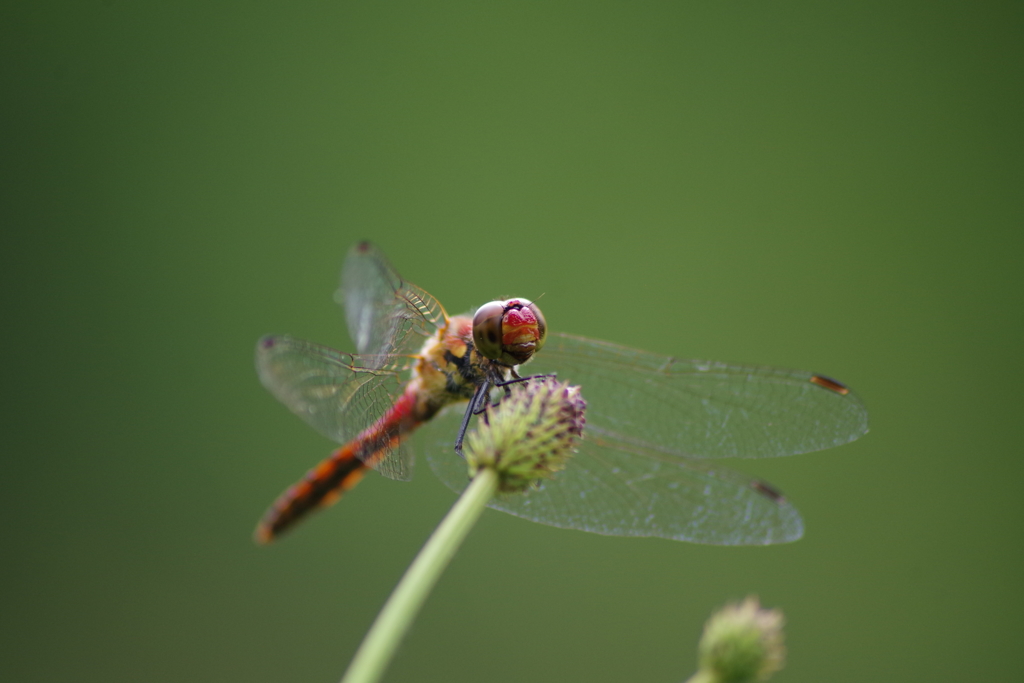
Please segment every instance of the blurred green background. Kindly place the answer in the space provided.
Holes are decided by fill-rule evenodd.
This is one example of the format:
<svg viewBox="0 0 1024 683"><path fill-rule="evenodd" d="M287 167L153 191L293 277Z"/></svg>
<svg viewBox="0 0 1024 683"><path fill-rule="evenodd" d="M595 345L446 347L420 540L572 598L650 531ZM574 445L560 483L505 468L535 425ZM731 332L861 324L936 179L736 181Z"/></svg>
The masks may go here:
<svg viewBox="0 0 1024 683"><path fill-rule="evenodd" d="M254 547L249 534L266 505L332 448L261 389L251 363L257 337L285 332L344 349L350 344L332 294L345 250L358 239L374 239L403 274L459 313L499 295L540 296L550 327L677 355L811 369L837 377L857 389L871 411L871 433L854 444L822 453L740 465L783 489L806 517L807 537L795 544L765 548L721 548L557 530L488 510L434 593L388 674L388 681L680 681L692 672L701 624L716 606L752 593L787 613L790 660L779 681L1019 679L1022 598L1024 253L1024 6L1017 2L805 3L170 3L110 3L12 3L0 19L3 361L0 679L12 681L336 681L390 589L455 497L422 466L410 485L372 476L341 503L270 548Z"/></svg>

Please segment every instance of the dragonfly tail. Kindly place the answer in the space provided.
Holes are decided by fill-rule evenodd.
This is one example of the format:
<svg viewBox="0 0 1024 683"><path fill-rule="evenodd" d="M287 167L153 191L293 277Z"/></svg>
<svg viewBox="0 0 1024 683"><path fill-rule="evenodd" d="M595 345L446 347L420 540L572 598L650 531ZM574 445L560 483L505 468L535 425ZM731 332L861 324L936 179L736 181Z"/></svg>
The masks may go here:
<svg viewBox="0 0 1024 683"><path fill-rule="evenodd" d="M254 532L254 540L261 545L269 543L311 511L332 505L346 492L355 486L370 468L374 468L397 447L404 437L430 416L418 410L417 394L413 391L406 391L387 412L383 417L353 440L338 449L306 474L304 478L284 492L267 511Z"/></svg>
<svg viewBox="0 0 1024 683"><path fill-rule="evenodd" d="M284 492L266 512L254 532L254 540L261 544L269 543L311 511L330 506L359 482L369 467L356 456L356 443L351 443L336 450L333 454L307 473L303 479Z"/></svg>

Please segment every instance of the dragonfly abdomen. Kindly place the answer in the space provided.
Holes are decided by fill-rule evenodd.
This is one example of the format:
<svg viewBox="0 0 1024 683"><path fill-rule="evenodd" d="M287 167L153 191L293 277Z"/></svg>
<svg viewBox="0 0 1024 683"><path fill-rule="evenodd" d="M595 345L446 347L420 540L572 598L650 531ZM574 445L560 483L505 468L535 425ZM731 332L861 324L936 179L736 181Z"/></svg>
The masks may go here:
<svg viewBox="0 0 1024 683"><path fill-rule="evenodd" d="M422 422L422 417L416 414L416 396L411 392L405 392L378 422L338 449L312 469L297 483L284 492L267 511L257 527L253 537L257 542L265 544L270 542L312 510L330 506L362 479L368 469L374 466L390 452Z"/></svg>

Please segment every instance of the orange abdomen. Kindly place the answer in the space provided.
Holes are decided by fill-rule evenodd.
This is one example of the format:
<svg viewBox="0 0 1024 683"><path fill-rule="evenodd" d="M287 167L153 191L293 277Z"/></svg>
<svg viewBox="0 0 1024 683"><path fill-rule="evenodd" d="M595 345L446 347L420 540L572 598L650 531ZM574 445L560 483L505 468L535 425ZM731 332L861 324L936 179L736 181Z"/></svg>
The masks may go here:
<svg viewBox="0 0 1024 683"><path fill-rule="evenodd" d="M411 392L405 392L377 422L350 442L339 448L328 458L309 471L303 479L284 492L267 511L255 530L254 539L263 544L270 542L312 510L326 507L337 501L343 493L355 486L370 467L374 466L389 450L394 448L422 422L422 417L415 414L416 396Z"/></svg>

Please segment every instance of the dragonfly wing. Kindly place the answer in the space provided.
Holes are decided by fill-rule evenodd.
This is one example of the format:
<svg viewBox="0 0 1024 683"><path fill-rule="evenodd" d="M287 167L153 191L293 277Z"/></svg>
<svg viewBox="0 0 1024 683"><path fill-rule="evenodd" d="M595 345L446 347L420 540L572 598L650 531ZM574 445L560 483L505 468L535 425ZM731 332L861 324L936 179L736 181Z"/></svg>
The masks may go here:
<svg viewBox="0 0 1024 683"><path fill-rule="evenodd" d="M767 485L708 462L697 462L624 443L618 436L592 427L589 417L579 449L565 468L535 491L498 496L488 506L539 523L615 536L647 536L718 545L753 545L795 541L803 534L803 522L797 510ZM429 464L440 479L457 493L469 484L466 464L450 451L450 436L440 436L455 427L458 413L434 419L451 422L427 449Z"/></svg>
<svg viewBox="0 0 1024 683"><path fill-rule="evenodd" d="M739 457L751 458L779 456L825 449L849 442L867 432L867 412L860 400L845 386L814 373L707 361L687 361L580 337L552 333L535 359L525 368L531 374L555 372L560 380L580 385L587 404L587 425L618 435L622 442L697 458Z"/></svg>
<svg viewBox="0 0 1024 683"><path fill-rule="evenodd" d="M323 435L339 443L347 443L373 424L392 406L405 387L400 374L416 360L408 357L386 358L350 355L309 342L285 336L267 336L258 342L256 350L256 367L261 382L278 400ZM386 447L386 455L373 467L389 478L405 480L411 478L412 466L411 451L401 446L390 448Z"/></svg>
<svg viewBox="0 0 1024 683"><path fill-rule="evenodd" d="M334 298L344 307L349 331L358 353L375 355L382 359L395 355L415 353L425 338L435 333L447 320L443 307L431 295L420 288L403 280L379 250L367 241L350 248L342 270L341 285Z"/></svg>

